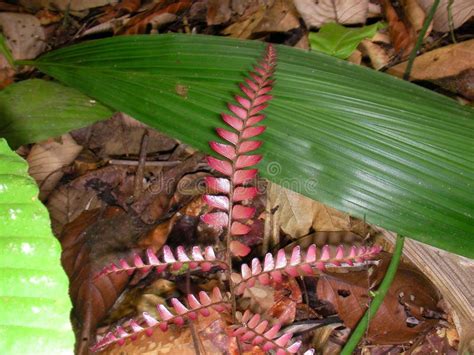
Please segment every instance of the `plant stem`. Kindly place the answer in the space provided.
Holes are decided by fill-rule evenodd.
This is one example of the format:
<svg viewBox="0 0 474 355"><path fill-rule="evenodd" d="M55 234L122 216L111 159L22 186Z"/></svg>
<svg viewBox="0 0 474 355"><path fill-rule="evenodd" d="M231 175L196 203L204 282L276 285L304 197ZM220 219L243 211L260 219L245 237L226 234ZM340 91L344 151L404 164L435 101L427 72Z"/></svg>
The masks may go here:
<svg viewBox="0 0 474 355"><path fill-rule="evenodd" d="M423 26L418 36L415 46L410 54L405 72L403 76L403 80L408 80L411 72L414 61L423 41L428 28L434 16L434 14L438 7L441 0L434 0L433 4L428 13L423 24Z"/></svg>
<svg viewBox="0 0 474 355"><path fill-rule="evenodd" d="M405 236L398 235L397 238L394 252L383 280L379 288L375 293L375 296L366 312L355 328L341 352L341 355L350 355L354 351L369 325L369 321L375 316L387 293L394 278L401 258Z"/></svg>

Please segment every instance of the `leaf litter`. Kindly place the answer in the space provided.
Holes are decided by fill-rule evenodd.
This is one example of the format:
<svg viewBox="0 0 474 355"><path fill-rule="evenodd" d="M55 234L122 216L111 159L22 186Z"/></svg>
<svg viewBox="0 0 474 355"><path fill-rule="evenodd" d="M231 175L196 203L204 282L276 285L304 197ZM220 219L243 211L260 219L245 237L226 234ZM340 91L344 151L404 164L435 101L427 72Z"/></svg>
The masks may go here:
<svg viewBox="0 0 474 355"><path fill-rule="evenodd" d="M122 274L101 279L94 277L105 265L119 258L131 260L132 254L151 247L157 253L165 243L172 245L216 245L221 231L202 223L199 217L208 209L201 196L204 192L199 182L210 173L199 154L178 143L128 118L128 130L117 130L117 121L123 122L120 115L72 133L83 149L63 168L64 174L46 200L63 250L62 262L71 282L71 296L74 306L72 317L78 340L77 353L87 353L92 338L112 325L126 324L129 319L145 311L154 314L157 306L186 291L186 286L199 290L208 288L205 275L170 274L168 279L161 279L150 273L141 276ZM319 278L305 278L301 282L289 279L285 283L272 287L260 285L246 291L240 301L243 307L278 319L285 325L303 329L300 336L311 344L310 333L316 337L326 329L330 330L324 341L316 344L322 349L337 348L337 336L355 325L361 316L369 298L368 292L379 283L386 263L366 270L342 274L337 270ZM327 244L363 245L376 232L364 222L274 184L266 182L267 189L262 192L256 207L264 221L267 208L274 211L268 228L279 236L266 243L270 250L286 244L290 250L292 245ZM412 288L413 281L419 285L424 276L409 268L405 273L400 273L377 318L372 321L366 340L369 344L395 344L411 342L437 327L446 316L437 306L438 299L431 298L438 293L427 280L422 287ZM105 353L129 352L164 353L169 349L192 353L195 346L190 329L167 333L155 332L151 338L146 337L117 349L113 347ZM220 352L235 347L227 336L219 333L228 320L215 314L194 324L203 351ZM148 191L136 200L133 189L142 142L134 136L146 133L160 138L146 155L143 190ZM268 233L262 223L249 242L261 247ZM112 150L106 138L113 129L118 136ZM148 165L153 162L166 162L177 161L179 165ZM338 322L339 326L324 325L325 320ZM392 319L388 329L386 319L394 314L398 317ZM124 160L128 165L112 164ZM88 152L89 160L84 158L84 152Z"/></svg>
<svg viewBox="0 0 474 355"><path fill-rule="evenodd" d="M207 211L201 199L202 181L209 172L198 153L122 114L113 118L54 140L23 148L30 160L52 218L54 231L63 245L63 264L71 282L71 296L74 302L73 319L78 338L79 353L87 353L90 339L110 325L123 324L127 319L144 311L153 312L158 304L166 304L170 298L187 292L187 288L204 289L209 281L202 275L173 274L166 280L150 274L120 277L98 281L92 276L107 263L120 257L127 259L148 247L158 252L165 243L172 245L216 245L221 231L203 224L198 217ZM381 70L400 75L404 68L403 62L412 49L432 1L403 1L399 5L384 0L383 6L367 1L356 3L297 0L293 1L247 1L186 1L146 3L141 1L109 2L94 2L72 9L71 28L65 30L60 21L63 15L61 5L45 8L41 4L25 8L41 20L34 36L43 37L47 46L55 47L75 37L172 32L217 34L270 41L307 48L309 32L318 30L328 22L360 29L385 18L389 28L378 28L375 35L344 48L354 62ZM322 319L337 316L337 323L301 332L298 336L322 351L337 351L361 315L386 266L385 261L366 270L346 274L333 270L323 277L289 281L275 288L259 285L241 299L256 312L268 312L289 326L302 323L308 329ZM385 343L398 351L424 352L439 351L452 352L459 340L456 331L437 291L424 276L404 263L381 309L373 320L360 351L374 354L388 350ZM371 225L270 183L256 204L258 212L249 238L243 242L253 246L252 257L281 246L337 244L363 245L377 234ZM428 80L466 99L472 99L472 93L466 87L472 66L453 59L448 37L464 36L463 25L472 13L471 3L461 1L452 3L450 21L447 3L442 1L424 41L423 54L415 61L412 80ZM152 337L128 344L119 350L111 348L108 353L153 353L171 351L195 353L192 330L174 330L167 333L155 332ZM237 350L237 346L222 331L228 321L216 312L195 323L201 350L211 353ZM57 152L48 152L47 164L35 164L36 157L46 144L59 144ZM6 66L7 74L3 81L6 86L22 73ZM176 87L176 93L186 98L187 88ZM16 59L33 58L45 48L38 45L40 52ZM470 44L462 41L456 47L462 49ZM68 150L63 145L68 142L77 148ZM439 77L440 68L452 71ZM144 150L143 137L150 136Z"/></svg>

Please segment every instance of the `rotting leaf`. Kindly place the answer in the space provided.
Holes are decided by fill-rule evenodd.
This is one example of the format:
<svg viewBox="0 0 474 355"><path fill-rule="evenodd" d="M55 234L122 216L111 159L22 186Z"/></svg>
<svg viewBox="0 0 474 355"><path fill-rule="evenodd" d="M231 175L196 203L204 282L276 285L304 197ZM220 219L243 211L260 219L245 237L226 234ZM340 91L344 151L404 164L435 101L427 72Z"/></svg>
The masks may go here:
<svg viewBox="0 0 474 355"><path fill-rule="evenodd" d="M402 58L406 58L409 55L415 44L416 38L416 34L414 29L406 18L400 18L400 14L404 12L400 11L396 11L394 7L389 0L384 0L383 4L384 6L385 16L387 20L388 24L389 31L392 43L395 50Z"/></svg>
<svg viewBox="0 0 474 355"><path fill-rule="evenodd" d="M63 175L63 168L71 164L83 148L76 143L70 134L66 134L57 139L50 139L46 141L40 142L34 145L27 157L29 168L28 172L33 177L40 187L40 199L44 201L52 191Z"/></svg>
<svg viewBox="0 0 474 355"><path fill-rule="evenodd" d="M128 257L133 253L136 242L146 229L138 219L130 217L119 208L108 208L104 211L98 210L83 212L77 219L65 226L62 234L59 239L63 249L61 260L70 281L70 294L73 304L73 318L77 332L76 336L77 340L76 349L79 354L87 354L97 324L106 314L127 284L129 277L125 272L98 278L94 277L104 266L119 257Z"/></svg>
<svg viewBox="0 0 474 355"><path fill-rule="evenodd" d="M399 344L409 342L419 335L435 326L439 321L440 311L437 307L439 296L436 290L428 280L420 272L406 264L401 264L389 291L376 315L370 322L367 339L376 344ZM330 302L335 308L339 316L347 327L354 328L366 310L369 299L368 288L373 285L379 283L388 264L388 257L384 256L382 265L376 267L376 273L369 278L366 271L355 271L345 274L328 274L321 277L317 282L317 295L319 299ZM418 321L410 324L410 319L414 317Z"/></svg>

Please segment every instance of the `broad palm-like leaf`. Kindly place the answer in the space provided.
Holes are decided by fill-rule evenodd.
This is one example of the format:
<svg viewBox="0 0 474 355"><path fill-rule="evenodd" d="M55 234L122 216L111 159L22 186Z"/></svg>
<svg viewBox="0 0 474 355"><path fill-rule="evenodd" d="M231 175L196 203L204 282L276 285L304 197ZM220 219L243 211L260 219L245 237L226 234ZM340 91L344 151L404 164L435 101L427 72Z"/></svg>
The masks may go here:
<svg viewBox="0 0 474 355"><path fill-rule="evenodd" d="M452 100L406 82L320 54L277 46L279 60L272 103L267 110L266 131L262 137L264 144L260 151L264 155L262 175L282 185L371 222L430 244L474 258L474 196L473 192L474 180L474 116L471 108L461 106ZM120 37L89 42L48 53L34 63L39 69L117 110L123 111L197 148L210 152L206 143L214 138L213 128L219 121L218 114L226 110L225 103L239 89L236 85L261 55L263 43L214 37L169 34L171 35Z"/></svg>
<svg viewBox="0 0 474 355"><path fill-rule="evenodd" d="M38 199L38 188L27 172L28 164L11 150L4 139L0 139L0 349L2 354L67 354L73 351L74 338L69 320L71 306L68 294L68 282L65 274L60 265L60 245L52 234L47 210Z"/></svg>

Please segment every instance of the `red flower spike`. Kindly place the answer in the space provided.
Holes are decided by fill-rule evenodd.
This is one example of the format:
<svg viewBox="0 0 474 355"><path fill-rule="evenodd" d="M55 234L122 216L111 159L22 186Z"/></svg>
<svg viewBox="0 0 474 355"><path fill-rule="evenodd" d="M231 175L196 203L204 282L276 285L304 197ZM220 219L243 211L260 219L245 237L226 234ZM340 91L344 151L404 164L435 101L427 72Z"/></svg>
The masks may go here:
<svg viewBox="0 0 474 355"><path fill-rule="evenodd" d="M91 349L94 352L100 351L112 344L116 343L122 345L128 340L133 341L138 338L138 334L144 333L150 337L154 329L158 328L165 332L168 328L168 325L172 323L178 326L183 326L187 319L196 319L197 315L210 316L210 309L214 309L219 312L228 312L231 308L230 302L224 299L219 289L214 288L211 297L202 290L199 295L200 302L192 295L188 295L188 308L176 298L171 299L172 309L173 313L163 305L158 305L157 308L160 320L156 319L147 313L143 313L140 320L132 320L126 323L126 326L117 327L114 331L108 333L95 344Z"/></svg>
<svg viewBox="0 0 474 355"><path fill-rule="evenodd" d="M204 202L205 202L211 207L223 210L228 210L229 206L229 200L226 196L212 195L204 195L203 198Z"/></svg>
<svg viewBox="0 0 474 355"><path fill-rule="evenodd" d="M276 339L277 335L281 328L281 324L277 324L268 329L268 321L264 320L261 321L259 315L252 315L250 312L246 311L241 321L241 325L235 326L232 335L237 337L239 341L257 346L266 352L273 349L278 354L296 353L301 345L301 342L296 342L290 345L290 341L292 337L292 333L284 333Z"/></svg>
<svg viewBox="0 0 474 355"><path fill-rule="evenodd" d="M252 267L246 264L241 264L241 274L233 277L237 281L235 287L236 294L241 294L257 280L264 284L269 284L271 280L277 283L282 283L284 275L294 277L301 276L310 276L319 270L323 271L328 267L340 266L345 268L356 267L367 264L370 260L374 259L381 250L378 246L367 248L362 247L348 251L341 247L337 247L335 251L331 251L330 247L326 245L322 249L321 256L317 258L316 247L314 244L309 247L305 253L301 253L299 245L291 251L289 258L284 249L279 250L276 257L269 253L265 257L263 267L259 259L252 259Z"/></svg>
<svg viewBox="0 0 474 355"><path fill-rule="evenodd" d="M232 196L228 196L228 206L223 199L213 199L207 194L205 200L211 207L226 211L228 216L227 220L220 215L208 214L201 219L207 223L228 228L228 237L247 234L251 229L247 226L234 220L239 219L248 219L253 217L254 211L242 206L234 210L234 202L254 199L258 190L254 187L245 187L240 185L247 184L254 179L257 173L256 169L243 170L259 163L262 158L259 154L248 155L244 154L258 149L261 145L260 141L248 139L258 136L264 132L266 126L253 126L265 118L261 111L265 109L272 98L270 94L273 82L272 77L275 70L276 58L276 53L272 45L268 45L265 56L250 74L250 78L245 79L246 84L239 84L242 94L235 96L236 103L230 103L226 105L232 114L222 113L222 119L231 129L216 128L218 136L235 146L214 142L209 142L212 150L230 161L225 161L212 157L208 157L209 166L229 178L227 185L217 178L211 179L206 179L208 189L220 193L229 194L233 191ZM230 250L241 255L250 252L234 243Z"/></svg>

